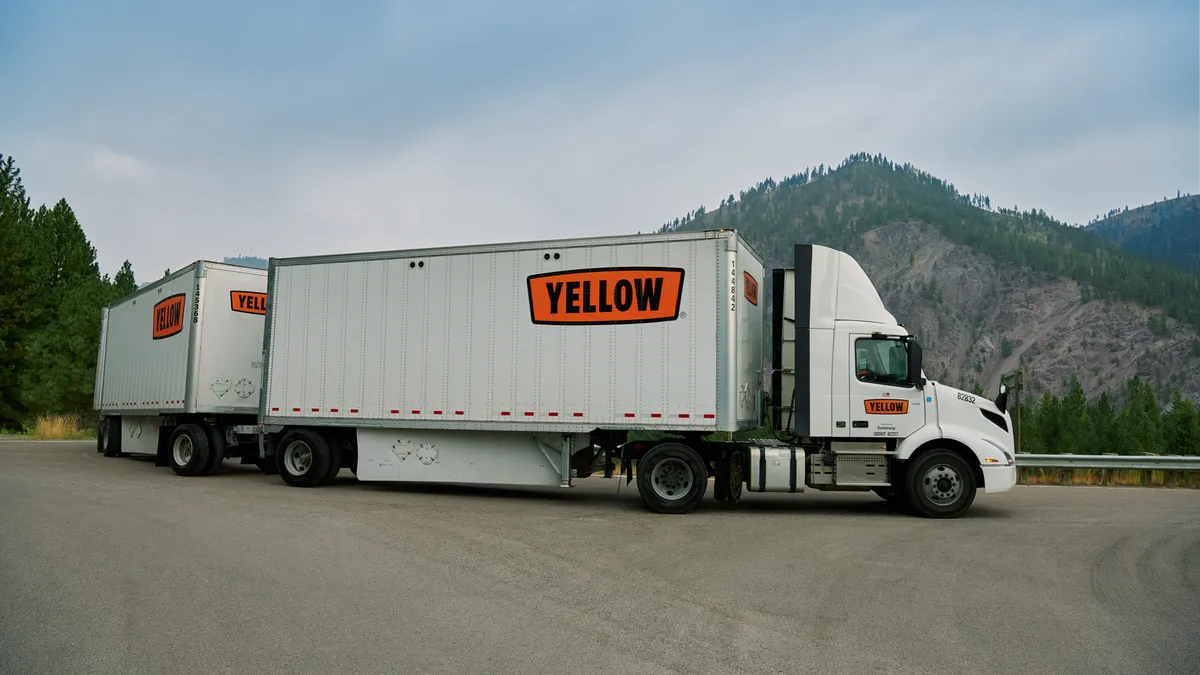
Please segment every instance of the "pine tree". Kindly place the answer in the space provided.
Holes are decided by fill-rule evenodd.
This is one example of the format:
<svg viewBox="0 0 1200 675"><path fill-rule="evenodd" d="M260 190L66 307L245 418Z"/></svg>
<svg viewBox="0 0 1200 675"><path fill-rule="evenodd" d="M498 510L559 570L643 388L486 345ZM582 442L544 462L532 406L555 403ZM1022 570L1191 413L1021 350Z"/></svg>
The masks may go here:
<svg viewBox="0 0 1200 675"><path fill-rule="evenodd" d="M1183 397L1180 389L1174 389L1171 401L1171 411L1164 416L1164 429L1168 453L1196 456L1200 454L1200 413L1193 402Z"/></svg>
<svg viewBox="0 0 1200 675"><path fill-rule="evenodd" d="M1086 398L1079 382L1073 378L1071 389L1067 395L1062 401L1061 407L1060 436L1059 440L1061 452L1073 454L1094 454L1096 445L1093 435L1093 430L1087 408Z"/></svg>
<svg viewBox="0 0 1200 675"><path fill-rule="evenodd" d="M29 411L35 413L85 413L90 410L94 378L97 342L99 331L99 307L109 300L110 286L101 280L95 254L72 210L65 200L60 200L53 208L39 207L32 220L31 240L34 245L29 267L41 300L33 313L38 327L28 335L26 361L21 378L23 403Z"/></svg>
<svg viewBox="0 0 1200 675"><path fill-rule="evenodd" d="M25 416L25 409L21 402L19 376L26 358L24 338L34 323L33 310L37 304L34 300L34 285L28 274L29 258L29 231L32 214L20 174L12 158L0 155L0 428L19 429Z"/></svg>

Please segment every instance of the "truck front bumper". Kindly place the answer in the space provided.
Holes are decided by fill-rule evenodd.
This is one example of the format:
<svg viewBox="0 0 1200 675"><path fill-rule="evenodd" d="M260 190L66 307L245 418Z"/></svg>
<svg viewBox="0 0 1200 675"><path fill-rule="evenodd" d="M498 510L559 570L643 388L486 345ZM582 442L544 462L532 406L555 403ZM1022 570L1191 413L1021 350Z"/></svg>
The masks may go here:
<svg viewBox="0 0 1200 675"><path fill-rule="evenodd" d="M984 481L983 489L985 493L990 493L1005 492L1010 490L1015 486L1017 477L1017 469L1015 464L996 466L994 465L983 465L982 470Z"/></svg>

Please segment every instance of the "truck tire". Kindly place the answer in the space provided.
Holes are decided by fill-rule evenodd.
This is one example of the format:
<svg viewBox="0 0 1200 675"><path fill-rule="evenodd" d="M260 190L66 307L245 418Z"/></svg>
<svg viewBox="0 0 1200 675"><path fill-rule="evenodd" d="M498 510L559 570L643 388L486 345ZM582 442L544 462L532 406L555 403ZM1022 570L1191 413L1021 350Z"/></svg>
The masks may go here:
<svg viewBox="0 0 1200 675"><path fill-rule="evenodd" d="M211 454L208 434L204 426L192 423L188 423L176 427L170 435L168 452L171 469L178 475L191 477L200 475L209 464Z"/></svg>
<svg viewBox="0 0 1200 675"><path fill-rule="evenodd" d="M643 500L650 509L658 513L679 514L688 512L704 498L708 483L708 472L705 462L695 450L681 443L667 442L654 447L638 462L637 469L638 488Z"/></svg>
<svg viewBox="0 0 1200 675"><path fill-rule="evenodd" d="M334 457L330 444L321 434L308 429L291 429L284 433L278 443L275 454L276 468L283 481L292 487L313 487L326 483L332 470Z"/></svg>
<svg viewBox="0 0 1200 675"><path fill-rule="evenodd" d="M210 446L209 460L203 468L201 474L206 475L216 473L221 467L225 457L225 453L226 445L223 431L218 425L204 425L207 432Z"/></svg>
<svg viewBox="0 0 1200 675"><path fill-rule="evenodd" d="M903 494L912 513L929 518L954 518L963 514L972 504L976 495L976 482L970 466L957 452L942 448L937 448L921 454L915 460L911 460L905 470Z"/></svg>
<svg viewBox="0 0 1200 675"><path fill-rule="evenodd" d="M101 420L97 434L97 449L104 457L117 457L121 456L120 445L121 447L120 418L105 417Z"/></svg>

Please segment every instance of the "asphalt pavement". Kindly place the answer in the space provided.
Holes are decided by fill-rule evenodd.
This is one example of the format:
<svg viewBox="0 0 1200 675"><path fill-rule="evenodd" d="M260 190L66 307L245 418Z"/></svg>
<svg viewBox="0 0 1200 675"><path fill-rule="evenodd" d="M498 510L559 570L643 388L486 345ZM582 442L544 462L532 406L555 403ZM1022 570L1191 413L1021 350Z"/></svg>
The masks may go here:
<svg viewBox="0 0 1200 675"><path fill-rule="evenodd" d="M999 495L981 494L967 517L937 522L896 514L874 494L748 495L731 511L710 501L687 516L661 516L644 510L632 485L618 479L589 478L570 490L498 490L358 483L347 471L328 488L298 489L231 461L214 477L182 478L141 458L102 458L89 443L0 442L0 673L30 675L172 673L401 673L631 673L763 673L1154 674L1200 672L1200 490L1030 486Z"/></svg>

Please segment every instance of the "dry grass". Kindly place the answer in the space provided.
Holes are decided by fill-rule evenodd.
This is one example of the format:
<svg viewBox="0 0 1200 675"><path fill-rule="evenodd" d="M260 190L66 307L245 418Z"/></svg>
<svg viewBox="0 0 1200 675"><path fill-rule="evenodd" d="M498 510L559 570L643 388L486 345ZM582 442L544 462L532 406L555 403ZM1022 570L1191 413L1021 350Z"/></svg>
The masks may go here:
<svg viewBox="0 0 1200 675"><path fill-rule="evenodd" d="M1018 474L1018 482L1022 484L1135 486L1144 487L1179 487L1196 489L1200 488L1200 472L1190 471L1112 470L1102 470L1080 469L1072 470L1050 469L1021 469Z"/></svg>
<svg viewBox="0 0 1200 675"><path fill-rule="evenodd" d="M28 435L35 440L82 440L94 438L94 431L83 428L79 415L75 414L67 415L46 415L38 417L33 428Z"/></svg>

